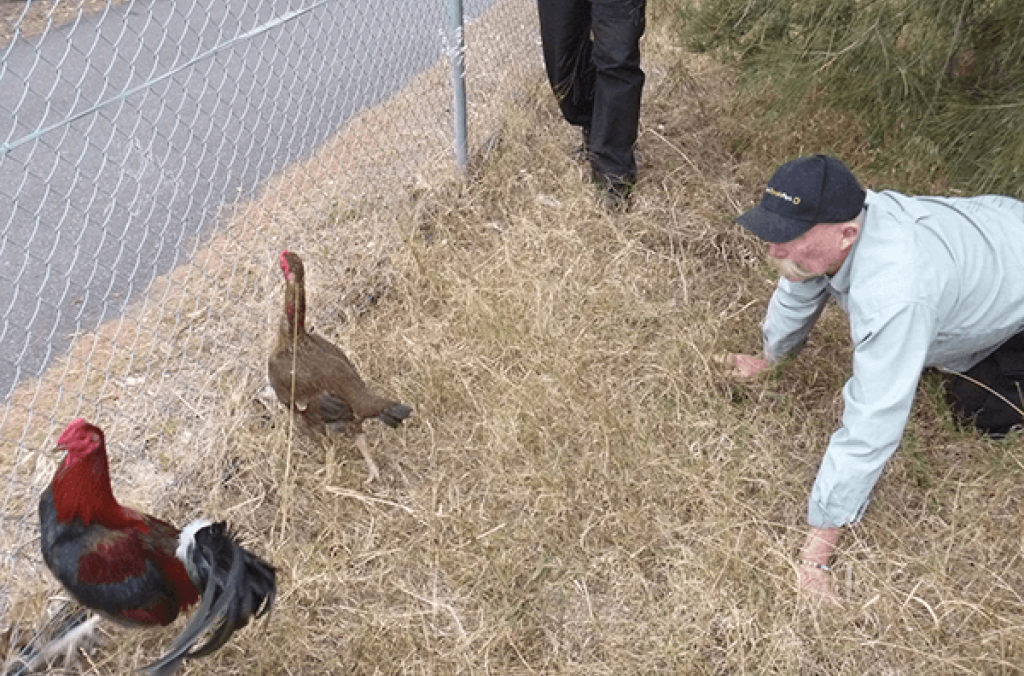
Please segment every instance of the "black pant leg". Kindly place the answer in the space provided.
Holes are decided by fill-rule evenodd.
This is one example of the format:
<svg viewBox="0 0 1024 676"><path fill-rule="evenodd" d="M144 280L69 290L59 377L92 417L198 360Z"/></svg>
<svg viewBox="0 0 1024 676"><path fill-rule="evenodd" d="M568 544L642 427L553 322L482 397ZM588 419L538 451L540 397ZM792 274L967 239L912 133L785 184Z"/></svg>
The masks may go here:
<svg viewBox="0 0 1024 676"><path fill-rule="evenodd" d="M640 54L639 41L646 28L646 0L593 0L593 61L596 74L594 86L594 99L589 141L593 165L596 173L613 181L629 183L636 180L634 146L637 138L642 89L646 77L640 66Z"/></svg>
<svg viewBox="0 0 1024 676"><path fill-rule="evenodd" d="M538 0L538 7L543 54L549 83L557 99L561 112L568 123L589 129L591 125L594 97L594 86L595 74L592 56L591 25L591 0Z"/></svg>
<svg viewBox="0 0 1024 676"><path fill-rule="evenodd" d="M1024 423L1021 412L1024 408L1024 340L1024 334L1018 334L990 355L962 375L954 375L950 391L950 401L953 411L961 421L973 423L979 430L990 435L1003 435L1015 426Z"/></svg>

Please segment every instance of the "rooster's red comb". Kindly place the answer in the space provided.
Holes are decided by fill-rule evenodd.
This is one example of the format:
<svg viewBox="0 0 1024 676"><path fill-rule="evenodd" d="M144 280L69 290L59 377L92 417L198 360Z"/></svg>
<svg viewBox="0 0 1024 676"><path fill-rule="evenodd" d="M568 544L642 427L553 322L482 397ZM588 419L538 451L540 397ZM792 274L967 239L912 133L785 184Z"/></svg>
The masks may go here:
<svg viewBox="0 0 1024 676"><path fill-rule="evenodd" d="M102 441L103 437L102 431L97 426L92 425L82 418L76 418L68 424L58 439L57 444L68 448L81 445L83 442L93 444Z"/></svg>
<svg viewBox="0 0 1024 676"><path fill-rule="evenodd" d="M286 274L290 272L290 266L286 258L289 253L289 250L283 250L280 256L280 266L283 272Z"/></svg>

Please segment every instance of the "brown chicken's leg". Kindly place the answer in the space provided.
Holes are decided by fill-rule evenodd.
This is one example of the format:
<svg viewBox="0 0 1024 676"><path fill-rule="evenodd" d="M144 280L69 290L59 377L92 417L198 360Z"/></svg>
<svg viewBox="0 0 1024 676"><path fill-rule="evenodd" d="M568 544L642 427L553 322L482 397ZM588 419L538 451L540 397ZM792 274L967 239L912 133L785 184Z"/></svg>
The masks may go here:
<svg viewBox="0 0 1024 676"><path fill-rule="evenodd" d="M379 469L370 452L366 438L365 433L359 432L355 437L354 442L356 446L360 451L367 465L368 473L368 478L363 482L369 484L379 477Z"/></svg>
<svg viewBox="0 0 1024 676"><path fill-rule="evenodd" d="M328 440L326 446L325 469L325 484L330 485L333 479L334 468L335 464L335 449L333 440Z"/></svg>

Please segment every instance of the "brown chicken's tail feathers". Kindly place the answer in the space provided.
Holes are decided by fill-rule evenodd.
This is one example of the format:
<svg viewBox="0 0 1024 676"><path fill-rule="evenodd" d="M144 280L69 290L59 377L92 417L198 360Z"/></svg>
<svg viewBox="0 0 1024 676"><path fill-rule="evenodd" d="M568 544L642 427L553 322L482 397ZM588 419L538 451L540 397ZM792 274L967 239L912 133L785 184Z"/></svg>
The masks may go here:
<svg viewBox="0 0 1024 676"><path fill-rule="evenodd" d="M410 416L413 411L412 407L399 403L394 403L376 416L382 422L392 428L396 428L405 420Z"/></svg>
<svg viewBox="0 0 1024 676"><path fill-rule="evenodd" d="M192 618L166 654L142 669L152 676L168 676L175 673L185 659L209 655L224 645L235 631L247 625L250 619L262 617L271 611L276 595L276 569L235 542L225 523L200 520L191 523L182 530L176 555L184 562L190 578L202 594L202 599ZM209 629L212 633L200 647L194 647Z"/></svg>

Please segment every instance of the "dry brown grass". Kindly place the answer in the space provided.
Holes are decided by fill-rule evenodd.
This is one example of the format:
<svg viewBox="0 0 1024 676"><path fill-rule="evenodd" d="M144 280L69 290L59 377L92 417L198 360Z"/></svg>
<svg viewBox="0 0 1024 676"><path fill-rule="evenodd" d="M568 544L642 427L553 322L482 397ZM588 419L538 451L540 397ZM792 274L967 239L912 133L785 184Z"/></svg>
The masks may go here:
<svg viewBox="0 0 1024 676"><path fill-rule="evenodd" d="M0 4L0 48L6 48L16 36L26 38L39 35L54 27L73 22L81 17L100 13L112 5L124 3L128 0L3 0Z"/></svg>
<svg viewBox="0 0 1024 676"><path fill-rule="evenodd" d="M248 674L1014 674L1024 665L1021 450L1018 439L990 442L951 429L932 386L921 394L904 445L881 482L867 517L841 543L835 568L844 607L819 609L797 595L792 559L803 537L805 501L828 435L836 426L850 358L842 315L830 309L801 359L765 382L736 385L714 364L713 355L759 345L758 319L774 281L757 244L730 221L752 199L793 140L746 139L759 152L731 153L749 110L733 104L733 75L714 62L678 51L656 5L645 52L649 78L640 141L642 182L628 214L605 214L568 151L575 142L535 71L517 106L504 112L499 144L466 183L426 171L390 197L327 186L335 165L323 158L296 170L247 208L192 266L179 271L137 313L61 367L68 375L8 412L44 411L24 424L28 437L4 448L25 488L7 499L9 515L27 511L54 466L44 444L74 411L95 410L111 441L115 488L125 500L180 521L200 511L233 521L253 548L280 566L280 599L266 631L245 630L217 655L187 668L185 673ZM292 435L286 414L256 403L280 292L275 254L286 245L306 256L312 324L347 350L371 384L415 406L415 417L399 431L367 426L383 478L367 488L359 454L343 440L334 440L339 465L333 485L324 485L324 444ZM87 673L125 673L154 657L173 631L136 634L114 629ZM3 587L20 591L13 618L31 624L54 589L23 532L16 540L23 562ZM101 406L77 400L68 383L100 369ZM359 124L383 124L371 114L350 129L343 161L352 161ZM360 156L387 177L391 166L373 153Z"/></svg>

